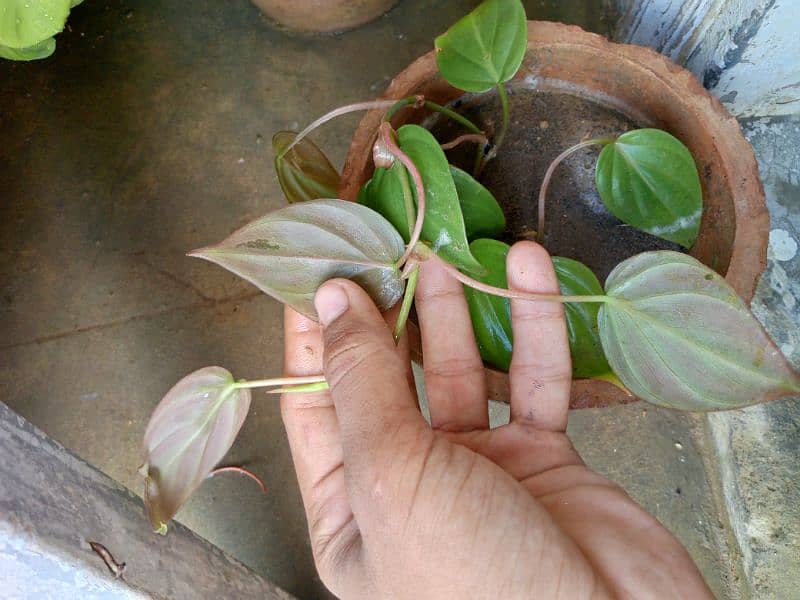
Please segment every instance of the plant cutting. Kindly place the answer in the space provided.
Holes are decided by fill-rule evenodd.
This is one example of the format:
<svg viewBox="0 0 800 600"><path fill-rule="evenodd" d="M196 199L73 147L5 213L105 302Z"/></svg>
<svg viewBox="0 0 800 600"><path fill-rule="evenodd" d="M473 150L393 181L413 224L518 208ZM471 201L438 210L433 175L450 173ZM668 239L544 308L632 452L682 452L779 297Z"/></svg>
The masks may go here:
<svg viewBox="0 0 800 600"><path fill-rule="evenodd" d="M504 212L480 178L487 164L496 159L512 122L505 86L523 62L527 40L525 13L519 0L487 0L436 40L437 62L442 78L465 92L496 94L502 115L497 134L490 136L450 106L443 106L419 95L367 102L336 108L299 133L279 132L273 140L276 172L289 205L248 224L218 244L189 253L227 268L302 314L316 320L313 299L317 288L332 277L344 277L359 283L382 310L401 304L393 334L400 339L411 316L420 263L434 260L465 286L473 327L484 362L507 370L512 348L509 299L565 303L574 376L610 379L642 399L661 406L696 411L732 409L800 392L800 379L726 280L715 271L682 252L660 250L641 253L620 262L601 285L591 269L570 257L553 257L562 294L536 294L507 289L505 262L509 246L495 239L506 226ZM251 390L260 387L282 393L322 391L328 387L323 376L244 381L219 367L206 367L185 377L170 390L152 414L144 439L145 500L152 526L161 533L186 499L213 471L233 443L251 404ZM594 145L602 147L595 169L595 183L604 206L624 223L689 249L696 241L703 211L702 187L693 156L679 140L663 130L647 128L577 142L554 160L540 184L537 237L543 237L547 224L547 190L553 174L565 157ZM371 150L376 170L353 202L334 198L341 177L307 135L337 115L364 109L385 111ZM452 139L440 140L419 124L393 128L391 118L400 110L424 109L456 122L464 131ZM450 164L445 151L467 144L475 146L471 171Z"/></svg>

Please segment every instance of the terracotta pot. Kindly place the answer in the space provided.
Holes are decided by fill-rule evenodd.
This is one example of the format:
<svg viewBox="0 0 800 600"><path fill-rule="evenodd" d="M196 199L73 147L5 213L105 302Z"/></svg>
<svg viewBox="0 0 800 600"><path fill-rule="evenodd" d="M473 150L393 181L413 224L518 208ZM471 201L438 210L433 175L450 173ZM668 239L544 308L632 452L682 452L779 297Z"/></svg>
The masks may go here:
<svg viewBox="0 0 800 600"><path fill-rule="evenodd" d="M251 0L255 5L270 18L282 26L295 31L322 33L340 32L360 26L383 15L396 4L399 0Z"/></svg>
<svg viewBox="0 0 800 600"><path fill-rule="evenodd" d="M561 91L569 89L612 106L635 121L667 130L686 144L696 160L703 190L704 212L698 239L690 254L725 276L741 297L749 302L765 265L769 219L754 155L735 118L686 70L648 48L612 43L598 35L588 33L577 27L554 23L528 22L528 48L521 68L516 76L539 89ZM388 99L418 94L443 105L464 94L445 83L439 74L431 51L414 62L394 79L385 94ZM370 149L383 111L372 111L365 116L356 130L343 171L341 197L354 200L360 187L371 175L374 168ZM576 380L572 389L571 408L602 407L633 400L611 384L593 380ZM508 374L487 368L490 398L507 401L509 395ZM428 115L422 111L406 110L398 114L394 127L406 122L418 122ZM420 359L419 332L411 326L412 346Z"/></svg>

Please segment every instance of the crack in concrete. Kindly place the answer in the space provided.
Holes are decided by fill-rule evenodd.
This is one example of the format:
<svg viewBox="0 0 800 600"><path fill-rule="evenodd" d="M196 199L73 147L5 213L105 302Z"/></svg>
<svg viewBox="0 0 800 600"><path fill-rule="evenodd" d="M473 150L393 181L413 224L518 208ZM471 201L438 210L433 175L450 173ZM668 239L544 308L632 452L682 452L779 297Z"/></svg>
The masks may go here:
<svg viewBox="0 0 800 600"><path fill-rule="evenodd" d="M223 299L204 298L201 302L161 309L140 314L113 321L85 326L68 331L64 331L33 339L0 346L0 352L30 345L41 344L62 339L81 334L106 329L179 311L210 307L248 300L263 294L259 291L253 291L243 294Z"/></svg>

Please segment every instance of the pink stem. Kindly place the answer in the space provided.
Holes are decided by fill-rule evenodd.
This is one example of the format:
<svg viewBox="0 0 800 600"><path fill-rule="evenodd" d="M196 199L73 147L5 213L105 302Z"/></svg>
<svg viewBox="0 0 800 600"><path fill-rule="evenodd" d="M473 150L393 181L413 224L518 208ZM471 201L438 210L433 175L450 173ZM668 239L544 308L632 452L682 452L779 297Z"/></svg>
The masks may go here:
<svg viewBox="0 0 800 600"><path fill-rule="evenodd" d="M455 147L464 142L469 142L473 141L477 143L481 143L485 144L487 140L486 136L482 134L464 134L447 143L441 145L442 150L449 150Z"/></svg>
<svg viewBox="0 0 800 600"><path fill-rule="evenodd" d="M411 233L410 240L404 253L398 261L397 265L403 265L413 253L416 245L420 238L423 226L426 204L425 188L420 174L413 162L400 148L392 138L391 127L390 123L383 123L380 127L379 134L387 149L404 165L411 175L414 182L417 194L417 212L415 225Z"/></svg>
<svg viewBox="0 0 800 600"><path fill-rule="evenodd" d="M208 476L209 479L220 473L231 472L235 472L244 475L257 483L261 489L262 493L266 493L266 486L261 478L252 472L242 467L232 466L220 467L213 470Z"/></svg>
<svg viewBox="0 0 800 600"><path fill-rule="evenodd" d="M538 220L536 237L538 241L542 241L544 236L545 222L545 200L550 181L556 168L563 160L576 151L588 146L600 144L606 144L614 140L611 138L593 138L579 143L567 149L554 159L549 166L544 176L540 189L538 200Z"/></svg>
<svg viewBox="0 0 800 600"><path fill-rule="evenodd" d="M387 108L393 106L396 101L392 100L376 100L356 103L339 107L329 112L315 120L298 134L295 138L283 151L281 157L286 155L290 150L313 130L336 117L352 112L382 108Z"/></svg>
<svg viewBox="0 0 800 600"><path fill-rule="evenodd" d="M562 303L571 302L607 302L610 298L600 295L596 296L584 295L563 296L559 294L545 294L511 290L492 286L475 280L462 273L454 266L438 257L427 246L423 250L416 248L415 256L422 260L434 260L453 277L462 283L478 291L492 295L507 298L534 301L550 301Z"/></svg>

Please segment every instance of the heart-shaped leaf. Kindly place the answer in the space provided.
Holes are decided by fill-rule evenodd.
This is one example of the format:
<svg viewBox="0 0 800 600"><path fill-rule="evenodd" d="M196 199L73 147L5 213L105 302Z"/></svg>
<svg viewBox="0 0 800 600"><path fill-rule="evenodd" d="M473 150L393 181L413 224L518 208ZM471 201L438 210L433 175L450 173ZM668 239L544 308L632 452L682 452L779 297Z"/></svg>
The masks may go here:
<svg viewBox="0 0 800 600"><path fill-rule="evenodd" d="M470 252L457 192L446 156L439 143L429 131L417 125L404 125L397 131L400 148L408 155L420 173L426 193L426 207L422 233L422 239L430 243L434 251L443 258L458 267L473 274L481 273L483 269ZM416 190L412 185L412 191L416 205Z"/></svg>
<svg viewBox="0 0 800 600"><path fill-rule="evenodd" d="M723 278L693 258L677 252L657 251L637 255L621 263L611 273L606 282L606 294L611 298L599 311L600 336L608 360L617 376L638 397L658 405L686 410L703 411L737 408L800 392L800 379L735 292Z"/></svg>
<svg viewBox="0 0 800 600"><path fill-rule="evenodd" d="M513 338L511 323L510 303L508 299L483 293L466 286L464 290L476 339L482 359L487 364L507 372L511 362ZM473 278L496 287L507 288L506 263L509 245L493 239L477 239L470 244L471 252L485 269L485 273Z"/></svg>
<svg viewBox="0 0 800 600"><path fill-rule="evenodd" d="M275 156L274 164L280 185L288 202L292 203L323 198L336 198L340 183L340 175L319 147L306 137L284 154L284 150L295 140L297 133L289 131L282 131L275 134L271 140Z"/></svg>
<svg viewBox="0 0 800 600"><path fill-rule="evenodd" d="M508 299L490 295L465 287L465 293L476 338L482 358L486 363L507 372L511 360L513 340L511 321L510 303ZM611 370L605 358L600 342L596 318L599 305L593 303L566 303L565 311L574 378L590 378L610 374ZM566 258L552 257L553 262L562 295L602 295L603 291L595 275L582 263ZM471 251L488 272L484 275L474 277L480 281L498 287L507 288L506 261L510 246L502 242L489 239L477 239L470 245Z"/></svg>
<svg viewBox="0 0 800 600"><path fill-rule="evenodd" d="M403 194L403 187L399 178L407 175L406 168L397 160L389 169L383 168L376 168L372 177L359 191L357 201L381 214L390 222L401 235L405 243L409 243L410 233Z"/></svg>
<svg viewBox="0 0 800 600"><path fill-rule="evenodd" d="M574 378L590 378L610 374L611 369L605 357L600 340L597 319L599 303L565 303L565 311ZM561 257L551 257L562 295L603 295L603 290L594 273L585 264L572 259Z"/></svg>
<svg viewBox="0 0 800 600"><path fill-rule="evenodd" d="M468 240L472 240L497 236L502 233L506 225L505 215L491 192L469 174L451 164L450 169L456 188L465 226L465 230Z"/></svg>
<svg viewBox="0 0 800 600"><path fill-rule="evenodd" d="M355 281L369 294L381 310L389 309L401 298L405 286L396 265L405 248L401 237L388 221L375 211L353 202L332 199L302 202L276 210L245 226L217 245L194 251L190 254L213 262L248 280L266 293L311 318L318 319L312 300L318 287L330 278L343 277Z"/></svg>
<svg viewBox="0 0 800 600"><path fill-rule="evenodd" d="M621 220L651 234L690 248L698 235L702 212L702 192L697 168L690 152L681 142L667 132L656 129L640 129L625 133L602 149L596 165L596 184L601 198L610 211Z"/></svg>
<svg viewBox="0 0 800 600"><path fill-rule="evenodd" d="M470 13L458 21L435 40L437 66L442 76L453 86L469 92L484 92L512 78L522 62L527 44L527 28L525 11L520 0L486 0Z"/></svg>
<svg viewBox="0 0 800 600"><path fill-rule="evenodd" d="M180 380L164 397L153 412L145 432L143 444L144 463L140 470L145 479L144 499L151 525L160 533L166 533L167 524L189 497L201 484L230 449L246 417L251 401L250 389L237 389L231 373L221 367L207 367L194 372Z"/></svg>
<svg viewBox="0 0 800 600"><path fill-rule="evenodd" d="M28 48L37 45L63 30L72 3L71 0L3 0L0 10L0 44L12 48Z"/></svg>
<svg viewBox="0 0 800 600"><path fill-rule="evenodd" d="M34 45L22 48L11 48L6 46L0 45L0 58L23 61L27 61L41 59L50 56L54 52L56 44L55 39L50 37Z"/></svg>

